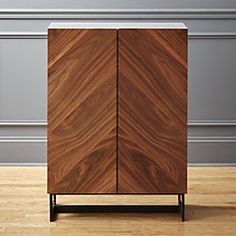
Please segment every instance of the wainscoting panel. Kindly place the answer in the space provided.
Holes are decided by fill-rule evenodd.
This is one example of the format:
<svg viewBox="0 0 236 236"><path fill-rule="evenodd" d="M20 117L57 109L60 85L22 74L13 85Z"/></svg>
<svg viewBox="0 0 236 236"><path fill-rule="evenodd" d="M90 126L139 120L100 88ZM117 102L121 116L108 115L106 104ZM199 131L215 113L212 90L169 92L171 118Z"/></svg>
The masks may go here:
<svg viewBox="0 0 236 236"><path fill-rule="evenodd" d="M189 134L188 159L189 163L228 164L236 163L236 46L236 2L231 0L219 1L205 1L201 4L197 1L179 0L178 5L172 0L142 1L136 0L136 9L127 1L117 1L112 5L110 1L104 0L99 2L89 1L70 1L71 5L65 1L38 1L37 5L31 1L19 0L0 2L0 163L4 164L9 163L45 163L47 159L47 28L50 22L70 21L77 22L105 21L182 22L189 26Z"/></svg>
<svg viewBox="0 0 236 236"><path fill-rule="evenodd" d="M208 120L212 119L219 120L227 120L236 118L236 46L236 38L220 39L211 38L209 39L199 38L201 39L194 39L189 41L189 119L200 120Z"/></svg>
<svg viewBox="0 0 236 236"><path fill-rule="evenodd" d="M188 156L192 158L190 159L189 157L189 163L202 163L207 164L205 163L221 164L225 164L227 163L236 165L235 155L236 157L236 139L232 142L225 142L225 140L219 141L221 142L216 141L208 142L204 141L198 142L190 142L188 146ZM209 158L211 158L211 161L209 161Z"/></svg>
<svg viewBox="0 0 236 236"><path fill-rule="evenodd" d="M33 137L27 139L19 138L19 137L16 139L5 139L4 141L0 139L1 161L1 163L46 163L47 161L47 145L46 140L38 138L31 138Z"/></svg>
<svg viewBox="0 0 236 236"><path fill-rule="evenodd" d="M36 39L11 39L2 38L0 41L0 120L25 120L46 119L47 109L46 111L47 103L46 97L47 91L47 75L46 68L47 56L46 58L47 47L46 40Z"/></svg>

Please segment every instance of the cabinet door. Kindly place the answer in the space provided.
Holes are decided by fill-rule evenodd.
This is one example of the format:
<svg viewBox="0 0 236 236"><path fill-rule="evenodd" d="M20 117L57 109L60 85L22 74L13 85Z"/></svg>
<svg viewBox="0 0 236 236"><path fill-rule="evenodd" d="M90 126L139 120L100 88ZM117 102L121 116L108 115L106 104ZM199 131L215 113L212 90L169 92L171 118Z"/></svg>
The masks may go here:
<svg viewBox="0 0 236 236"><path fill-rule="evenodd" d="M112 193L116 192L116 131L117 122L116 117L117 104L116 100L117 56L117 34L116 30L94 29L49 29L48 40L48 193Z"/></svg>
<svg viewBox="0 0 236 236"><path fill-rule="evenodd" d="M177 29L125 29L119 30L118 41L119 48L118 95L118 192L123 193L185 193L187 186L186 176L187 138L187 30Z"/></svg>

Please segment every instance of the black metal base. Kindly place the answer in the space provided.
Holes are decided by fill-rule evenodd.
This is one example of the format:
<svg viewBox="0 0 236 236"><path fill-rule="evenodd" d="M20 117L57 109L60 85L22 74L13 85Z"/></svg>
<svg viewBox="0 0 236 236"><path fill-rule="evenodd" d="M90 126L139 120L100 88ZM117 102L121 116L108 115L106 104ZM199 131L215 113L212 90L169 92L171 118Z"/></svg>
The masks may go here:
<svg viewBox="0 0 236 236"><path fill-rule="evenodd" d="M178 194L178 205L148 205L150 206L142 205L125 205L127 206L121 205L61 205L56 203L56 195L51 193L49 197L50 201L50 220L51 222L55 220L56 218L57 213L102 213L106 212L123 213L127 212L132 213L179 213L182 221L186 220L185 219L185 213L184 215L185 210L184 207L185 203L184 198L184 194Z"/></svg>

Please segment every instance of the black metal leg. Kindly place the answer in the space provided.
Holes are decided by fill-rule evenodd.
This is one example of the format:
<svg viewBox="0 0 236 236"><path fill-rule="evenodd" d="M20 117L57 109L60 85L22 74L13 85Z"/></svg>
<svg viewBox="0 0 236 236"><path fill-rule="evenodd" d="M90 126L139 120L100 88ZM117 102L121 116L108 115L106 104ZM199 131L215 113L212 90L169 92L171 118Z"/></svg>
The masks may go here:
<svg viewBox="0 0 236 236"><path fill-rule="evenodd" d="M181 198L179 193L178 196L178 202L179 212L180 217L181 215Z"/></svg>
<svg viewBox="0 0 236 236"><path fill-rule="evenodd" d="M56 194L53 195L53 201L55 207L56 204Z"/></svg>
<svg viewBox="0 0 236 236"><path fill-rule="evenodd" d="M181 201L180 196L180 194L178 194L178 205L180 206Z"/></svg>
<svg viewBox="0 0 236 236"><path fill-rule="evenodd" d="M50 194L49 196L49 200L50 210L49 208L50 212L50 222L53 222L55 219L55 211L56 199L56 195Z"/></svg>
<svg viewBox="0 0 236 236"><path fill-rule="evenodd" d="M178 200L179 208L179 212L182 222L186 221L185 220L185 195L183 194L178 194Z"/></svg>
<svg viewBox="0 0 236 236"><path fill-rule="evenodd" d="M57 212L58 213L68 213L97 212L146 212L144 213L151 212L179 212L182 221L185 221L185 195L183 194L178 194L178 205L171 205L163 206L165 205L157 206L133 205L129 206L117 205L113 206L109 205L82 205L84 206L78 205L61 205L56 203L56 194L50 194L49 196L50 212L50 222L51 222L55 221Z"/></svg>
<svg viewBox="0 0 236 236"><path fill-rule="evenodd" d="M182 216L181 214L182 222L186 221L185 220L185 196L186 195L182 194Z"/></svg>

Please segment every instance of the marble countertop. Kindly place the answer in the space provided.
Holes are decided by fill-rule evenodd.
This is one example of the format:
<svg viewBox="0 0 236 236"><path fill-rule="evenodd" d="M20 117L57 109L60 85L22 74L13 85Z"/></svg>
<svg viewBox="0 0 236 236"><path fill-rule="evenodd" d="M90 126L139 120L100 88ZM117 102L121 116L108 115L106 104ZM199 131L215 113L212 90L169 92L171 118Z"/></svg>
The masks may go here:
<svg viewBox="0 0 236 236"><path fill-rule="evenodd" d="M91 29L92 28L97 29L95 28L102 29L135 29L140 28L149 29L147 28L156 29L154 28L159 29L187 29L187 27L182 23L143 23L139 22L135 23L122 23L124 22L118 23L102 23L98 22L94 23L90 23L86 22L87 23L51 23L48 28L51 29L58 29L63 28L61 29L70 28L81 28L85 29L87 28Z"/></svg>

